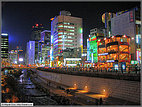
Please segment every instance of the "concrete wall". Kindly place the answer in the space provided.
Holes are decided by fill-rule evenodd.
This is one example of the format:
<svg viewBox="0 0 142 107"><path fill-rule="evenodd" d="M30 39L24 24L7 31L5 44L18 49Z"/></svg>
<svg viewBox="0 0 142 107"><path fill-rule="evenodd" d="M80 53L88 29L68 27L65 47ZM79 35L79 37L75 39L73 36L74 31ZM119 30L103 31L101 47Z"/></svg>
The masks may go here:
<svg viewBox="0 0 142 107"><path fill-rule="evenodd" d="M136 81L128 81L124 80L108 79L92 77L77 76L71 75L61 74L46 72L42 71L38 71L38 72L40 76L45 77L50 80L55 81L62 84L72 87L73 87L74 84L77 84L77 87L80 89L84 89L85 86L87 86L90 92L100 93L104 93L108 95L109 96L118 98L138 103L140 102L140 82Z"/></svg>

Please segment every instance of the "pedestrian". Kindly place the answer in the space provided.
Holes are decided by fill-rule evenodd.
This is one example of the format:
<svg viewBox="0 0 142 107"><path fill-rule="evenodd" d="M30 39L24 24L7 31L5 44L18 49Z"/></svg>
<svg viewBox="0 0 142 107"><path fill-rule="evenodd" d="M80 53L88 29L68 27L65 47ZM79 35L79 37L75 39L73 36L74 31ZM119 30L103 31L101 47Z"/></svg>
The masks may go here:
<svg viewBox="0 0 142 107"><path fill-rule="evenodd" d="M99 100L97 98L95 104L98 105Z"/></svg>
<svg viewBox="0 0 142 107"><path fill-rule="evenodd" d="M137 64L135 64L135 69L137 75L138 68Z"/></svg>
<svg viewBox="0 0 142 107"><path fill-rule="evenodd" d="M100 105L102 105L103 101L101 97L100 100Z"/></svg>

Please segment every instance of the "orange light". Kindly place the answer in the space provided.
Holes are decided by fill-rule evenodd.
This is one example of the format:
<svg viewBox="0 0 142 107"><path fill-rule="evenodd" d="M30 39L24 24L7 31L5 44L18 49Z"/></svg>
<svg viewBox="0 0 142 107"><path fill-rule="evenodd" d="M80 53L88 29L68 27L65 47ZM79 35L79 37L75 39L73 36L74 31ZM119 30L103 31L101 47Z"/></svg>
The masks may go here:
<svg viewBox="0 0 142 107"><path fill-rule="evenodd" d="M6 93L7 93L11 90L9 88L6 88Z"/></svg>
<svg viewBox="0 0 142 107"><path fill-rule="evenodd" d="M10 101L10 99L6 99L6 102L9 103Z"/></svg>
<svg viewBox="0 0 142 107"><path fill-rule="evenodd" d="M24 50L20 50L18 51L22 51Z"/></svg>
<svg viewBox="0 0 142 107"><path fill-rule="evenodd" d="M106 40L106 38L103 39Z"/></svg>
<svg viewBox="0 0 142 107"><path fill-rule="evenodd" d="M106 95L98 94L87 94L87 96L94 98L100 99L98 98L103 98L108 97Z"/></svg>
<svg viewBox="0 0 142 107"><path fill-rule="evenodd" d="M74 83L74 88L77 89L77 85L75 84Z"/></svg>
<svg viewBox="0 0 142 107"><path fill-rule="evenodd" d="M3 91L2 89L2 93L5 93L4 89Z"/></svg>
<svg viewBox="0 0 142 107"><path fill-rule="evenodd" d="M54 20L54 18L49 19L52 20Z"/></svg>
<svg viewBox="0 0 142 107"><path fill-rule="evenodd" d="M83 90L78 90L77 94L78 93L87 93L89 91Z"/></svg>
<svg viewBox="0 0 142 107"><path fill-rule="evenodd" d="M12 96L12 102L14 103L18 101L19 100L18 97L14 96Z"/></svg>
<svg viewBox="0 0 142 107"><path fill-rule="evenodd" d="M88 92L88 87L86 86L85 85L84 90Z"/></svg>

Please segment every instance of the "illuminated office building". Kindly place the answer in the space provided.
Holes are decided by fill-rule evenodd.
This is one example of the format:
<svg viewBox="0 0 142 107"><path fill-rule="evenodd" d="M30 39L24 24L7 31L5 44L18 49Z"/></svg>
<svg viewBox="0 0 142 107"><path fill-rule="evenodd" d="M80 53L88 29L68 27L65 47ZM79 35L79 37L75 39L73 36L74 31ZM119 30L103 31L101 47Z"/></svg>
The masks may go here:
<svg viewBox="0 0 142 107"><path fill-rule="evenodd" d="M50 54L51 62L51 66L76 66L80 64L81 58L83 51L83 35L82 30L83 32L82 25L82 18L75 17L71 16L71 13L67 11L61 11L59 16L52 18L51 27L51 50Z"/></svg>
<svg viewBox="0 0 142 107"><path fill-rule="evenodd" d="M117 36L112 36L108 38L100 39L97 41L98 49L98 68L104 68L102 69L106 68L106 69L110 68L114 69L121 70L120 68L126 69L126 66L129 66L131 60L130 51L130 45L129 47L130 41L130 37L129 37L125 35L115 35Z"/></svg>
<svg viewBox="0 0 142 107"><path fill-rule="evenodd" d="M50 45L51 47L50 43L51 31L47 30L45 30L41 32L41 38L38 45L38 57L39 63L44 65L45 66L49 66L50 64Z"/></svg>
<svg viewBox="0 0 142 107"><path fill-rule="evenodd" d="M4 33L2 33L1 36L1 58L3 59L7 59L9 54L8 52L8 48L9 42L8 41L9 37L8 34Z"/></svg>
<svg viewBox="0 0 142 107"><path fill-rule="evenodd" d="M38 46L39 42L41 38L41 33L44 29L43 25L41 24L34 24L36 25L32 26L32 32L31 37L31 41L35 41L35 63L39 62L38 61L38 49L39 51Z"/></svg>
<svg viewBox="0 0 142 107"><path fill-rule="evenodd" d="M141 62L141 35L140 29L141 29L140 11L140 9L138 8L134 8L129 10L118 12L117 11L116 16L111 19L111 29L112 35L124 35L124 34L131 37L130 46L131 50L130 51L131 56L131 60L136 61L137 61L138 64L142 63Z"/></svg>
<svg viewBox="0 0 142 107"><path fill-rule="evenodd" d="M9 53L10 64L12 65L13 64L17 64L18 63L17 58L18 60L18 54L17 50L11 50Z"/></svg>
<svg viewBox="0 0 142 107"><path fill-rule="evenodd" d="M35 41L29 41L27 44L27 50L26 55L27 61L26 59L27 63L25 64L29 65L33 65L35 62Z"/></svg>

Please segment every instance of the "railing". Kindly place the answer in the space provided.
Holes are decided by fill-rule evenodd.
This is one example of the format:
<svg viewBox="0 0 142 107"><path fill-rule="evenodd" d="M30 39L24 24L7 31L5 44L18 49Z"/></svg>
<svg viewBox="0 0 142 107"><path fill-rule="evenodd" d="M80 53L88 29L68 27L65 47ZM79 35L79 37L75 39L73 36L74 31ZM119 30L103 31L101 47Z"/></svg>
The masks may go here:
<svg viewBox="0 0 142 107"><path fill-rule="evenodd" d="M50 68L49 66L48 70L49 69L53 70L51 69L58 70L69 72L105 72L120 73L128 73L135 74L139 74L141 69L139 68L141 67L127 67L124 69L121 68L121 67L117 69L114 69L114 67L107 68L103 67L99 68L93 67L75 67L77 68L73 67L60 67Z"/></svg>
<svg viewBox="0 0 142 107"><path fill-rule="evenodd" d="M85 68L81 67L75 68L69 67L65 67L59 68L61 67L52 68L48 67L50 68L37 68L38 70L50 72L64 74L74 75L83 76L95 77L108 78L116 79L129 80L140 81L140 67L126 67L126 69L119 68L118 70L113 68L105 69L107 68L98 68L92 67L88 68L84 67Z"/></svg>

